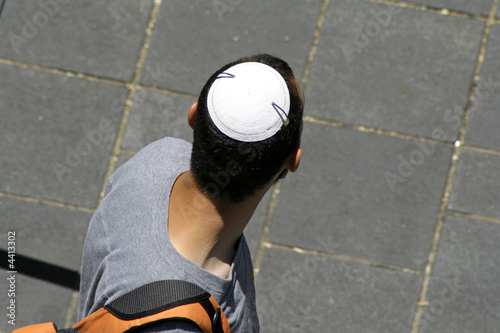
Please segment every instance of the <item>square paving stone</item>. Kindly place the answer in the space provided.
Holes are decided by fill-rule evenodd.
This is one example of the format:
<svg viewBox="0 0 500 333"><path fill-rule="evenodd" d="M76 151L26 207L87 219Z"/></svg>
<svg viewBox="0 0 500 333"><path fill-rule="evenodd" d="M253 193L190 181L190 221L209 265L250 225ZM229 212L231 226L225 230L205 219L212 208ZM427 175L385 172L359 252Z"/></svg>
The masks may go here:
<svg viewBox="0 0 500 333"><path fill-rule="evenodd" d="M425 267L433 236L452 152L450 147L370 133L359 132L345 128L335 128L330 126L305 123L303 135L303 153L301 165L297 172L283 182L271 226L270 240L274 242L332 253L336 253L420 269Z"/></svg>
<svg viewBox="0 0 500 333"><path fill-rule="evenodd" d="M446 216L436 260L431 277L427 298L428 304L424 309L421 321L419 333L434 332L450 332L457 333L480 332L496 333L500 331L500 287L498 280L500 273L500 244L498 240L500 236L500 225L456 216Z"/></svg>
<svg viewBox="0 0 500 333"><path fill-rule="evenodd" d="M123 110L127 89L103 83L0 64L0 115L2 119L0 123L0 170L0 190L13 193L92 207L96 205Z"/></svg>
<svg viewBox="0 0 500 333"><path fill-rule="evenodd" d="M190 106L198 99L186 97L170 95L144 90L139 90L136 94L123 140L122 144L122 148L138 151L150 143L168 136L183 139L189 142L193 141L193 131L188 123L187 117Z"/></svg>
<svg viewBox="0 0 500 333"><path fill-rule="evenodd" d="M428 137L436 130L444 131L446 140L455 141L467 100L467 95L478 55L484 22L417 10L355 0L341 0L330 3L307 88L307 114L351 124L357 124Z"/></svg>
<svg viewBox="0 0 500 333"><path fill-rule="evenodd" d="M234 60L257 53L269 53L277 55L288 62L299 78L304 70L323 0L233 1L207 1L199 0L193 1L173 0L162 3L141 79L141 83L173 90L198 94L206 81L217 69Z"/></svg>
<svg viewBox="0 0 500 333"><path fill-rule="evenodd" d="M7 232L12 231L16 232L16 252L21 255L75 271L80 271L80 265L85 237L92 214L54 206L21 201L0 196L0 234L7 236ZM5 250L6 243L3 239L0 243L0 248Z"/></svg>
<svg viewBox="0 0 500 333"><path fill-rule="evenodd" d="M48 322L55 322L61 329L64 324L67 311L71 301L72 290L58 286L54 284L32 278L19 273L15 274L15 297L9 298L7 292L10 286L7 273L4 269L0 269L0 292L2 292L2 297L0 297L0 306L2 309L2 320L0 320L0 330L4 330L10 332L14 329L33 324ZM15 300L16 310L15 326L8 323L9 318L6 316L8 303L11 299Z"/></svg>
<svg viewBox="0 0 500 333"><path fill-rule="evenodd" d="M465 149L461 153L457 168L452 191L448 206L449 209L491 217L500 218L500 183L500 156L470 151Z"/></svg>
<svg viewBox="0 0 500 333"><path fill-rule="evenodd" d="M492 26L484 62L481 71L481 75L476 88L475 99L472 108L465 139L465 143L471 145L500 150L500 132L497 127L500 122L500 59L498 55L500 54L500 25L497 24Z"/></svg>
<svg viewBox="0 0 500 333"><path fill-rule="evenodd" d="M406 0L403 2L416 3L414 4L426 5L435 8L445 8L450 10L461 11L466 12L472 14L479 14L483 15L488 16L490 12L492 4L492 0L476 0L472 1L468 0Z"/></svg>
<svg viewBox="0 0 500 333"><path fill-rule="evenodd" d="M113 0L89 2L81 0L77 1L47 0L33 1L18 0L7 1L0 22L0 57L90 74L124 80L132 80L137 59L142 45L152 6L153 0Z"/></svg>
<svg viewBox="0 0 500 333"><path fill-rule="evenodd" d="M262 332L333 332L354 333L391 332L398 333L410 331L421 282L420 275L328 259L324 257L304 255L289 251L273 249L266 249L260 272L256 281L257 295L257 306Z"/></svg>

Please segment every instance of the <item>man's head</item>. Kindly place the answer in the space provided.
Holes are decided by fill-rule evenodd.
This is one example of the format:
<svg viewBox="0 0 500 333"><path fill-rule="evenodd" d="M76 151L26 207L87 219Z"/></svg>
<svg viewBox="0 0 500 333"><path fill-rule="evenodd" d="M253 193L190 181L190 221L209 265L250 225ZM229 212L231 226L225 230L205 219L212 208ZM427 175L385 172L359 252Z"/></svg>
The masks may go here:
<svg viewBox="0 0 500 333"><path fill-rule="evenodd" d="M280 59L266 54L261 54L237 60L224 66L212 75L201 91L198 101L190 111L190 123L194 130L194 137L191 161L191 170L198 186L208 197L218 197L229 203L240 203L274 180L283 178L288 170L295 171L300 159L300 139L304 101L303 95L298 83L287 63ZM240 138L235 139L223 133L214 122L208 108L214 108L212 104L207 102L210 91L216 80L229 80L223 73L230 68L241 63L258 63L266 65L278 72L286 84L287 92L289 96L289 108L288 117L277 127L277 131L267 138L254 140L250 142ZM269 112L281 112L280 108L269 105Z"/></svg>

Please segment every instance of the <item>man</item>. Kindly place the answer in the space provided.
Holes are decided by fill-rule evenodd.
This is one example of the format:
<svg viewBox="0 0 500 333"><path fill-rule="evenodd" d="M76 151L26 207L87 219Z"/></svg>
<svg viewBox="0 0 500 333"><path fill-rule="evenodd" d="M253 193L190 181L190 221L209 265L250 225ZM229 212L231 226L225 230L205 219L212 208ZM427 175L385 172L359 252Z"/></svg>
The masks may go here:
<svg viewBox="0 0 500 333"><path fill-rule="evenodd" d="M78 313L80 319L127 292L150 282L167 279L179 279L194 283L207 291L217 300L228 319L233 333L259 331L255 302L255 293L252 264L243 231L258 204L268 189L289 171L294 171L298 168L301 156L300 140L304 99L298 83L286 62L270 55L262 54L241 59L224 66L211 76L200 93L198 102L192 105L188 113L188 121L194 132L193 145L178 139L166 138L153 143L144 148L112 175L106 187L103 200L91 220L84 249L81 286ZM144 332L198 332L197 328L187 323L165 323Z"/></svg>

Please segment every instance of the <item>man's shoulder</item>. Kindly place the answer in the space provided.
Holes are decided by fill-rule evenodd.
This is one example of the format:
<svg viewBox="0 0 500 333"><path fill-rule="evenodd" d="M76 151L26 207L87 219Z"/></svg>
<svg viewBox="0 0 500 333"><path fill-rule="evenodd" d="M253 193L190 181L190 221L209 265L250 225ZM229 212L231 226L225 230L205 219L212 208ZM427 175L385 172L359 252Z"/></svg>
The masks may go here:
<svg viewBox="0 0 500 333"><path fill-rule="evenodd" d="M151 176L158 175L163 177L165 172L169 172L178 169L184 169L189 168L192 144L177 138L166 137L149 144L143 148L130 159L116 170L111 179L115 181L119 178L132 176L135 177L138 173L142 176Z"/></svg>
<svg viewBox="0 0 500 333"><path fill-rule="evenodd" d="M190 156L192 145L188 142L184 140L176 138L170 137L165 137L149 144L140 150L137 154L146 155L152 155L157 156L158 153L162 154L177 155L186 156L186 155Z"/></svg>

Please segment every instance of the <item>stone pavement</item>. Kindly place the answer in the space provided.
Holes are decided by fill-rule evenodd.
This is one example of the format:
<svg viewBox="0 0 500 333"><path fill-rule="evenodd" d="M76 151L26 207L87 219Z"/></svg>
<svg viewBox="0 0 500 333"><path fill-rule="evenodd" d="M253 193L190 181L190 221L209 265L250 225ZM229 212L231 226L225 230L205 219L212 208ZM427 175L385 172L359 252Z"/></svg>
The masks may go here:
<svg viewBox="0 0 500 333"><path fill-rule="evenodd" d="M47 0L7 0L0 21L0 221L2 268L0 283L0 332L11 332L9 313L14 312L16 327L36 322L55 321L62 326L74 323L81 253L87 225L101 197L107 177L145 145L166 135L192 140L185 115L207 77L220 66L239 57L260 52L274 53L290 62L306 93L302 167L265 197L246 232L254 260L262 332L449 332L500 333L500 0L284 0L262 1L222 0L111 0L91 1ZM10 245L15 245L16 260L13 269L7 268ZM7 308L15 299L15 310Z"/></svg>

